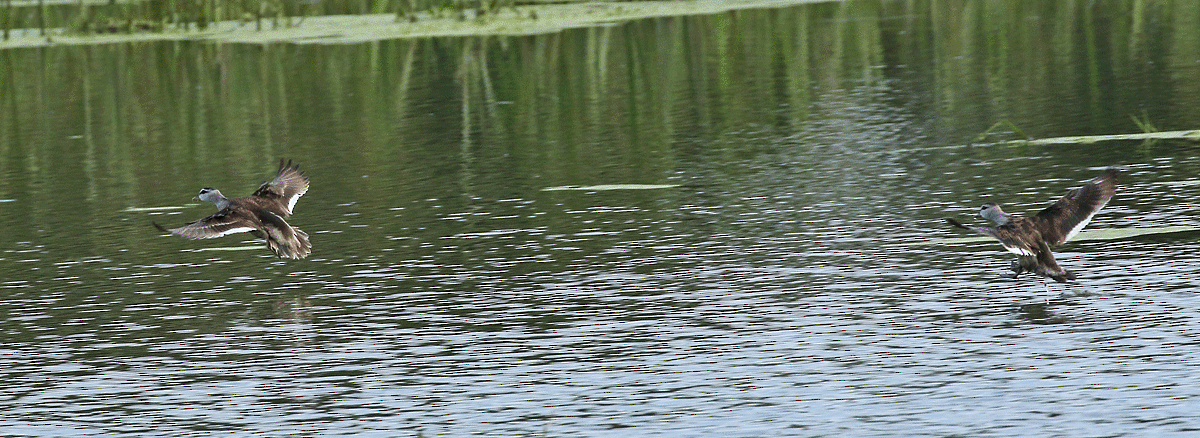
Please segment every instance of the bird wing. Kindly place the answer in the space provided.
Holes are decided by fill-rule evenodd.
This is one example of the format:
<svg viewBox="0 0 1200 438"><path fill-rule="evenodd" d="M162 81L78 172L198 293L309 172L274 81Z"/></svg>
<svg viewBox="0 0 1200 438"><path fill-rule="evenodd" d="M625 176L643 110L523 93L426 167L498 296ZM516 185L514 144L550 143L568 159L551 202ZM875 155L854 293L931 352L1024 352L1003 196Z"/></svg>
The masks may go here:
<svg viewBox="0 0 1200 438"><path fill-rule="evenodd" d="M951 225L991 237L999 241L1006 250L1018 256L1034 256L1037 252L1025 242L1012 238L1015 233L1005 233L998 230L998 228L968 226L962 224L956 220L951 218L945 218Z"/></svg>
<svg viewBox="0 0 1200 438"><path fill-rule="evenodd" d="M203 239L220 237L235 233L256 231L256 229L250 220L228 209L224 209L214 214L177 228L167 230L171 234L190 239Z"/></svg>
<svg viewBox="0 0 1200 438"><path fill-rule="evenodd" d="M1050 245L1059 245L1068 241L1080 232L1090 221L1095 214L1107 204L1114 194L1117 180L1118 172L1115 168L1108 168L1099 176L1090 181L1082 187L1070 191L1064 196L1048 207L1044 209L1031 219L1039 222L1039 229L1043 232L1043 237Z"/></svg>
<svg viewBox="0 0 1200 438"><path fill-rule="evenodd" d="M291 214L294 207L299 198L306 193L309 187L309 179L289 160L281 160L279 169L275 178L262 184L251 196L259 197L275 201L282 209L285 218Z"/></svg>

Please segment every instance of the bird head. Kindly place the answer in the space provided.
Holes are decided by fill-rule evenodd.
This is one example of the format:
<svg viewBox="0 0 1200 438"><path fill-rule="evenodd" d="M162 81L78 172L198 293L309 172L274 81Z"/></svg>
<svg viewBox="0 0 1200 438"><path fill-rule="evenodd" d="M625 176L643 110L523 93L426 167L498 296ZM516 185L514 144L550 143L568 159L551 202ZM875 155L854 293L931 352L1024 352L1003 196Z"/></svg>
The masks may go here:
<svg viewBox="0 0 1200 438"><path fill-rule="evenodd" d="M224 198L222 194L217 189L206 187L200 190L198 195L192 199L197 200L216 203Z"/></svg>
<svg viewBox="0 0 1200 438"><path fill-rule="evenodd" d="M991 203L985 203L980 207L979 217L993 221L998 225L1002 225L1008 222L1010 218L1008 214L1002 211L1002 210L997 204Z"/></svg>

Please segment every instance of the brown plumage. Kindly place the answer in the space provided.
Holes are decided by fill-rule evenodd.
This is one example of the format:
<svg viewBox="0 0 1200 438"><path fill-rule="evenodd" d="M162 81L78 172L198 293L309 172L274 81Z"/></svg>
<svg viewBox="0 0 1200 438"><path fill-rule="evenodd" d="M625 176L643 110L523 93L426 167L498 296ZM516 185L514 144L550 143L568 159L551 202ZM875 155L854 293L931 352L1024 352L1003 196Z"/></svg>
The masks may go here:
<svg viewBox="0 0 1200 438"><path fill-rule="evenodd" d="M1114 168L1109 168L1082 187L1070 191L1064 196L1032 217L1026 218L1005 213L995 204L987 203L982 206L979 215L996 223L997 227L980 227L966 226L951 218L946 219L951 225L996 238L1008 251L1018 255L1018 261L1012 264L1013 278L1026 271L1062 282L1076 279L1075 274L1059 266L1049 247L1060 245L1074 237L1114 195L1119 171Z"/></svg>
<svg viewBox="0 0 1200 438"><path fill-rule="evenodd" d="M218 190L207 187L201 189L196 199L214 203L219 211L212 215L177 228L166 230L172 234L190 239L216 238L239 232L248 232L256 237L266 239L269 248L280 258L302 259L309 255L311 248L308 234L287 222L298 199L308 191L309 183L308 178L289 161L281 160L279 169L275 178L262 184L251 196L231 199L225 198Z"/></svg>

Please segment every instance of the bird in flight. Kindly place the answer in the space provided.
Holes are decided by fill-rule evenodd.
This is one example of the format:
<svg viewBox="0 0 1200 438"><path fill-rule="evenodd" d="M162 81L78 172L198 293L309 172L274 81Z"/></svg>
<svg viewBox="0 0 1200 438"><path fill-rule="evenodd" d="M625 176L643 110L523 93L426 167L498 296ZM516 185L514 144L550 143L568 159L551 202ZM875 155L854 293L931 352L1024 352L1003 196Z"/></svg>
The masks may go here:
<svg viewBox="0 0 1200 438"><path fill-rule="evenodd" d="M983 204L978 215L995 223L996 227L978 227L964 225L951 217L946 219L952 226L973 231L997 239L1004 248L1019 257L1011 266L1013 279L1026 271L1061 282L1076 279L1076 275L1058 265L1049 247L1063 244L1075 236L1087 225L1094 215L1106 205L1114 195L1119 171L1110 167L1082 187L1071 190L1064 196L1032 217L1023 217L1005 213L997 204L989 203Z"/></svg>
<svg viewBox="0 0 1200 438"><path fill-rule="evenodd" d="M303 259L311 253L311 245L308 234L287 222L297 201L309 189L309 179L289 160L281 160L278 172L272 180L262 183L257 190L248 196L230 199L221 194L219 190L209 187L202 188L195 199L214 203L218 209L216 213L177 228L166 229L155 224L159 229L187 239L203 239L220 237L235 233L245 232L266 240L269 248L280 258Z"/></svg>

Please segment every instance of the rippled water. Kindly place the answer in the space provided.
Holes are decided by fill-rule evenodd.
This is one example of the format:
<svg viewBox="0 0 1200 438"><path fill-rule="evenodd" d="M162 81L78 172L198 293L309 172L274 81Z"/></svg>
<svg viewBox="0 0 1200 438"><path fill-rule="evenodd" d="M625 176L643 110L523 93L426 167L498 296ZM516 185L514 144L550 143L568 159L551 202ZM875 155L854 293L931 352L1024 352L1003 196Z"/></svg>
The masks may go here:
<svg viewBox="0 0 1200 438"><path fill-rule="evenodd" d="M1195 181L1200 145L1186 141L1040 146L968 145L964 132L988 127L950 123L953 114L925 110L922 67L893 67L899 74L815 90L809 110L797 122L793 99L760 106L756 90L699 90L716 94L709 114L692 114L694 101L637 106L644 119L595 117L582 129L560 114L563 132L485 123L465 141L441 119L461 109L453 98L418 100L401 125L423 131L365 143L395 141L395 150L344 142L356 129L389 132L318 96L286 113L296 134L266 158L192 160L208 149L113 162L65 146L55 154L8 155L3 171L0 334L0 436L711 436L1190 436L1200 432L1195 415L1200 264L1193 232L1073 242L1057 251L1059 262L1082 278L1071 285L999 278L1011 259L997 244L928 244L937 239L963 236L942 222L948 215L967 221L981 202L1001 202L1011 212L1035 211L1110 165L1125 166L1118 193L1089 229L1200 225ZM314 181L292 221L312 235L314 254L303 261L279 261L246 236L191 242L160 236L149 224L189 221L212 212L212 206L129 212L126 207L178 206L203 185L242 195L271 174L276 154L295 157ZM626 183L674 185L648 190L542 191L548 186ZM494 107L496 120L518 119L530 106L520 99ZM461 71L426 60L417 70L446 80ZM1063 114L1055 134L1074 134L1076 114ZM353 59L367 48L334 49L329 59ZM299 58L327 51L320 47L290 47ZM96 155L115 154L100 133ZM234 49L227 61L261 56ZM305 117L329 117L326 124L299 123ZM520 92L498 85L499 100ZM664 24L629 25L633 34ZM609 106L580 109L608 115Z"/></svg>
<svg viewBox="0 0 1200 438"><path fill-rule="evenodd" d="M1193 234L1074 244L1060 252L1062 262L1084 278L1073 286L998 279L1009 257L995 245L883 247L954 234L937 216L974 211L968 204L950 213L929 206L967 202L948 192L919 204L889 199L882 187L841 202L805 188L839 184L830 174L812 177L750 161L741 170L794 188L749 186L739 195L697 185L641 192L531 194L529 199L478 200L470 211L446 209L437 220L469 223L462 232L425 238L382 232L377 249L341 252L337 242L371 221L345 212L342 229L312 213L297 219L338 233L315 234L319 250L309 262L277 262L260 252L188 253L143 264L118 255L69 261L46 259L42 247L6 251L6 261L36 267L40 280L6 280L5 433L9 435L115 434L183 436L221 432L394 436L398 433L598 436L659 435L894 435L1001 435L1190 434L1196 361L1197 261ZM1137 226L1191 216L1155 202L1170 195L1153 183L1162 170L1146 168L1129 172L1118 197L1095 222L1097 227ZM879 164L860 169L909 187L925 176ZM1043 201L1075 181L1053 181L1029 202ZM159 248L199 246L189 242L161 242ZM794 164L778 154L765 162Z"/></svg>

